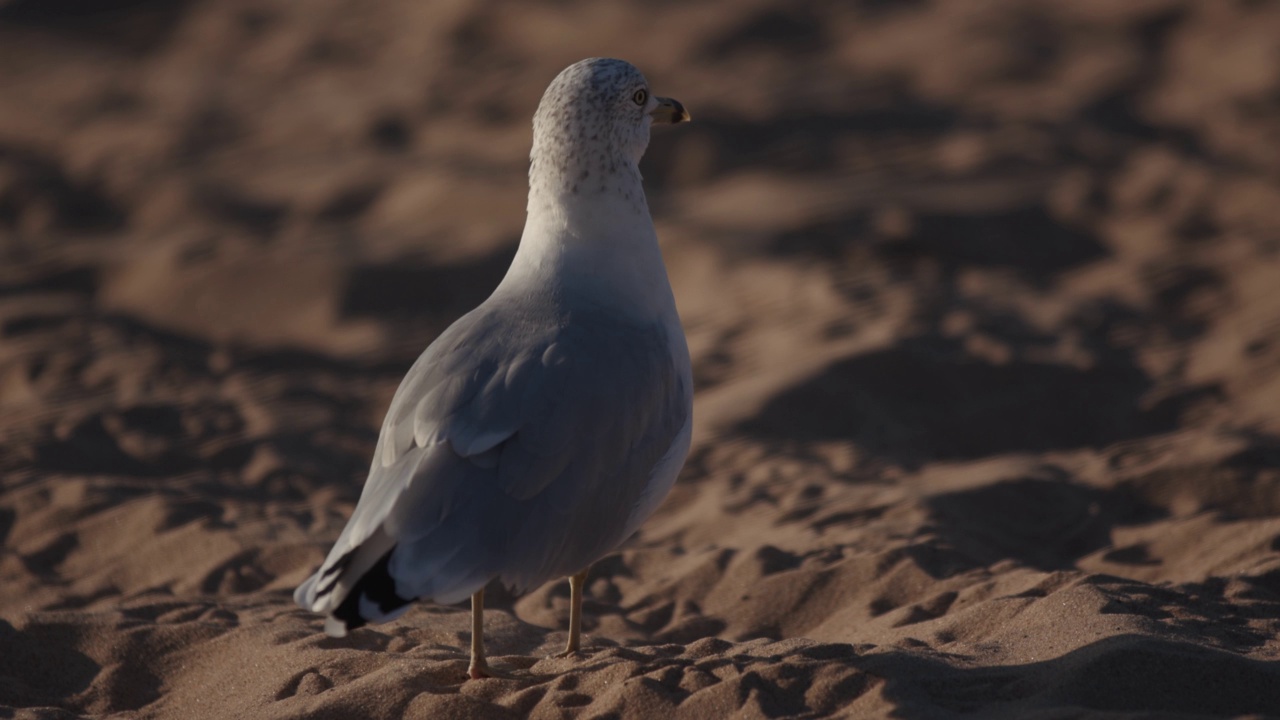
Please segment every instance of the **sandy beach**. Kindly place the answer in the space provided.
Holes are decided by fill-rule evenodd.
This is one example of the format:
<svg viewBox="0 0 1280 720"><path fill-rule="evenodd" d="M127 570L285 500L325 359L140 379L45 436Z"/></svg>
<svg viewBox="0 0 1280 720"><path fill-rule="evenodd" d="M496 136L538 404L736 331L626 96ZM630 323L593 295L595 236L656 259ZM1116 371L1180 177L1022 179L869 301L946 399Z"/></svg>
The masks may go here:
<svg viewBox="0 0 1280 720"><path fill-rule="evenodd" d="M1140 718L1280 717L1280 4L1274 2L1045 0L646 3L284 0L168 3L7 0L0 16L0 717L29 718ZM331 639L290 594L319 565L358 499L384 412L405 370L440 331L487 296L511 262L524 219L531 116L546 85L568 63L598 55L626 58L692 112L692 124L656 129L641 169L695 366L694 448L670 498L623 548L594 565L587 582L584 652L556 660L568 629L569 585L555 582L520 597L492 584L485 633L492 661L516 677L466 681L469 607L418 605L400 620Z"/></svg>

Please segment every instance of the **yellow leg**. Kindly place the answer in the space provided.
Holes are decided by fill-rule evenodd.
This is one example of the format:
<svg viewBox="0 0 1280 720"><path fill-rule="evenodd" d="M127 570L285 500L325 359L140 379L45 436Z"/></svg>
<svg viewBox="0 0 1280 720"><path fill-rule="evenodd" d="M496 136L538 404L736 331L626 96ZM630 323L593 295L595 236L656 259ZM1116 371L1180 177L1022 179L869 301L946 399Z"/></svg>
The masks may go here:
<svg viewBox="0 0 1280 720"><path fill-rule="evenodd" d="M571 592L570 623L568 639L565 651L556 657L568 657L580 650L581 624L583 591L589 570L585 569L569 578Z"/></svg>
<svg viewBox="0 0 1280 720"><path fill-rule="evenodd" d="M486 660L483 639L484 588L482 588L472 595L472 632L470 652L471 656L468 674L471 679L492 678L508 678L512 676L495 670L489 666Z"/></svg>

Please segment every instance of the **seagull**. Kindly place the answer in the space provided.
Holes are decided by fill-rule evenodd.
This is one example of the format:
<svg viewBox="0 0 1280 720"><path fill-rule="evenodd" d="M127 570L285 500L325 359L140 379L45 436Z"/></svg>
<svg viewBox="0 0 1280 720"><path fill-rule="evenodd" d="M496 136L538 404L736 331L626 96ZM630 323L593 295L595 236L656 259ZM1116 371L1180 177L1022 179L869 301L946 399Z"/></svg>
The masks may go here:
<svg viewBox="0 0 1280 720"><path fill-rule="evenodd" d="M422 354L403 379L389 407L358 505L321 567L297 588L293 598L305 609L326 615L325 632L338 637L367 624L394 620L419 599L447 605L471 599L470 678L504 676L487 664L483 641L484 587L495 579L521 593L563 576L570 582L570 622L565 657L580 649L583 590L590 565L626 540L666 497L686 459L692 431L692 380L689 354L637 166L649 142L651 124L674 124L691 120L680 101L651 94L646 78L629 62L593 57L568 66L548 86L534 115L526 225L510 268L490 297L443 332Z"/></svg>

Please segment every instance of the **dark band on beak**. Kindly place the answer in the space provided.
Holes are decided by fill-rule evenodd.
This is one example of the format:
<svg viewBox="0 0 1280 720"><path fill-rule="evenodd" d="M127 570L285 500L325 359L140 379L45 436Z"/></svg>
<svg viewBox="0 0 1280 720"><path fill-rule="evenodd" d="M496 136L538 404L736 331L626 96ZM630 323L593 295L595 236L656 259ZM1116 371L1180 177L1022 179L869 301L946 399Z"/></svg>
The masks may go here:
<svg viewBox="0 0 1280 720"><path fill-rule="evenodd" d="M658 104L650 113L654 123L676 124L682 122L687 122L691 120L691 116L679 101L671 98L656 97Z"/></svg>

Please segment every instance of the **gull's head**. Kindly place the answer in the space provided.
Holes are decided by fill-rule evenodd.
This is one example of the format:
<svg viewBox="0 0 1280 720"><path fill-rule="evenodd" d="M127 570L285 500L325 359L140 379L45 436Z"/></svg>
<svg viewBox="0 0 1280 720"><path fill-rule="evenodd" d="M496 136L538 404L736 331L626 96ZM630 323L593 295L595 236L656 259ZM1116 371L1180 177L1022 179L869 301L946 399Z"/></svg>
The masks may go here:
<svg viewBox="0 0 1280 720"><path fill-rule="evenodd" d="M678 101L654 95L640 71L625 61L609 58L592 58L570 65L554 79L545 91L534 118L534 136L531 174L550 173L562 176L569 186L585 188L592 184L592 171L608 173L634 169L648 145L650 128L653 123L677 123L690 120L690 116Z"/></svg>

